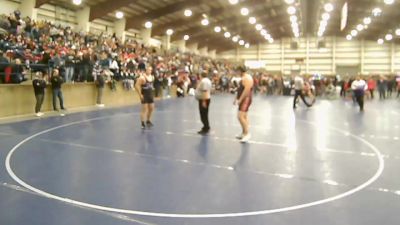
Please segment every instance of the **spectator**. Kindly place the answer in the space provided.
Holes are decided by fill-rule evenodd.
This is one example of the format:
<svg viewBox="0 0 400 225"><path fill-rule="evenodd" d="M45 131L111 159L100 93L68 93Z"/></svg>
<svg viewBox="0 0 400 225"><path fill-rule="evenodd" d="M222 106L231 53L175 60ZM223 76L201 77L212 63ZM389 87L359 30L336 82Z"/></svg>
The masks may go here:
<svg viewBox="0 0 400 225"><path fill-rule="evenodd" d="M5 81L5 68L9 66L9 62L7 58L5 53L0 50L0 83L4 83Z"/></svg>
<svg viewBox="0 0 400 225"><path fill-rule="evenodd" d="M21 64L21 61L18 57L15 61L15 65L13 65L12 71L11 82L17 84L21 83L22 82L27 80L26 75L26 71L25 67Z"/></svg>
<svg viewBox="0 0 400 225"><path fill-rule="evenodd" d="M96 106L100 107L104 107L104 104L102 102L102 98L105 84L105 80L104 71L101 71L97 77L96 82L97 89L98 93L97 95Z"/></svg>
<svg viewBox="0 0 400 225"><path fill-rule="evenodd" d="M368 87L368 90L370 94L372 100L374 97L374 92L376 88L376 82L371 75L370 78L369 78L367 83Z"/></svg>
<svg viewBox="0 0 400 225"><path fill-rule="evenodd" d="M387 81L384 76L380 76L380 78L377 83L377 85L379 93L380 99L385 99L386 97L387 85Z"/></svg>
<svg viewBox="0 0 400 225"><path fill-rule="evenodd" d="M35 78L32 82L32 84L34 89L35 99L36 97L35 115L38 117L40 117L44 115L41 111L42 104L43 104L46 86L46 81L44 76L43 78L43 73L41 72L36 72Z"/></svg>
<svg viewBox="0 0 400 225"><path fill-rule="evenodd" d="M352 89L356 98L356 100L360 108L360 111L364 111L364 96L365 92L368 88L366 82L359 77L361 76L357 76L356 79L357 80L354 80L351 86Z"/></svg>
<svg viewBox="0 0 400 225"><path fill-rule="evenodd" d="M53 71L53 75L51 78L51 82L53 93L53 108L55 111L59 111L59 109L57 107L57 98L56 100L57 96L60 102L60 106L61 110L65 110L63 96L61 87L64 82L62 78L59 75L59 71L58 69L54 69Z"/></svg>

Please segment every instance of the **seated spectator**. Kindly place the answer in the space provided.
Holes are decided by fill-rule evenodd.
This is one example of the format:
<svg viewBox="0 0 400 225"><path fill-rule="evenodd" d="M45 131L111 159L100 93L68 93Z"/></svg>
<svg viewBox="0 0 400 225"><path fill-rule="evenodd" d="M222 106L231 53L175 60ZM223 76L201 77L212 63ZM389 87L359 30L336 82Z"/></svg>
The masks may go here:
<svg viewBox="0 0 400 225"><path fill-rule="evenodd" d="M0 83L4 83L5 81L5 68L9 66L9 62L7 58L5 53L1 51L0 52Z"/></svg>
<svg viewBox="0 0 400 225"><path fill-rule="evenodd" d="M12 68L12 71L11 82L15 84L18 84L22 82L27 80L26 75L25 67L21 64L21 61L18 57L15 61L15 63Z"/></svg>

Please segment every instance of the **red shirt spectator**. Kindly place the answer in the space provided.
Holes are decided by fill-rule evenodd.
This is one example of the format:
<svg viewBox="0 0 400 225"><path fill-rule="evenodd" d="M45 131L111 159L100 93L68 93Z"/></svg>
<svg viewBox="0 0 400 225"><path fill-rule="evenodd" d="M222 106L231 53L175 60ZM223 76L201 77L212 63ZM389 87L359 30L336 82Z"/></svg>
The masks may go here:
<svg viewBox="0 0 400 225"><path fill-rule="evenodd" d="M372 78L370 78L367 83L368 87L368 90L375 90L376 88L376 81Z"/></svg>

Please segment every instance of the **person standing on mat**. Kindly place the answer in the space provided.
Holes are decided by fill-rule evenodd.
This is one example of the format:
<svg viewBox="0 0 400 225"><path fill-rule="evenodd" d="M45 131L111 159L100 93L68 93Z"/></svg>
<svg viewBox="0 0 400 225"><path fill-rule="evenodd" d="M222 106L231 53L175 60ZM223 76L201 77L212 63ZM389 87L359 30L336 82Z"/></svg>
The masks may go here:
<svg viewBox="0 0 400 225"><path fill-rule="evenodd" d="M51 78L51 82L53 93L53 108L55 111L59 111L57 107L57 100L56 98L58 97L60 104L61 110L66 110L64 107L64 103L63 96L62 92L61 87L64 82L64 81L59 75L59 71L58 69L54 69L53 71L53 75Z"/></svg>
<svg viewBox="0 0 400 225"><path fill-rule="evenodd" d="M210 103L211 93L212 84L210 79L208 78L208 74L204 72L201 75L202 78L196 90L195 94L196 98L199 102L199 109L201 121L203 124L203 128L197 133L203 135L208 133L210 129L208 115Z"/></svg>
<svg viewBox="0 0 400 225"><path fill-rule="evenodd" d="M249 108L252 102L253 85L254 85L253 79L250 75L246 73L246 71L245 67L240 66L237 70L241 73L241 79L234 104L239 106L238 119L241 125L242 129L242 133L235 137L238 139L242 142L247 142L251 139L251 135L249 132L249 125L248 116L247 116Z"/></svg>
<svg viewBox="0 0 400 225"><path fill-rule="evenodd" d="M45 92L46 86L46 82L43 76L42 72L37 72L36 75L35 79L32 82L34 90L34 92L36 100L35 113L37 117L40 117L44 115L41 111L41 108L43 103Z"/></svg>
<svg viewBox="0 0 400 225"><path fill-rule="evenodd" d="M304 82L303 78L298 75L296 75L294 81L295 90L295 94L293 102L293 109L296 109L296 105L298 97L300 96L302 100L307 107L311 107L313 105L306 102L308 101L305 100L304 89Z"/></svg>
<svg viewBox="0 0 400 225"><path fill-rule="evenodd" d="M352 83L351 87L355 96L357 102L360 108L360 111L364 111L364 96L365 92L368 88L368 87L367 83L363 80L362 80L360 76L357 76L356 80Z"/></svg>
<svg viewBox="0 0 400 225"><path fill-rule="evenodd" d="M152 68L153 67L149 66L145 69L145 73L142 73L139 78L138 78L136 83L135 88L140 98L142 106L141 113L141 128L144 129L147 127L151 127L154 125L151 121L152 111L153 113L154 107L154 100L153 87L154 77L152 74Z"/></svg>

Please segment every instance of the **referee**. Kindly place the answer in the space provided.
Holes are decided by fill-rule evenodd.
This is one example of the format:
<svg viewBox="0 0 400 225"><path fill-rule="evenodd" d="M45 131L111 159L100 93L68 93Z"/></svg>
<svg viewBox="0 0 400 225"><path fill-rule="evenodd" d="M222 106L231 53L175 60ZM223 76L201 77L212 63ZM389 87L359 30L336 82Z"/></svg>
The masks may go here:
<svg viewBox="0 0 400 225"><path fill-rule="evenodd" d="M207 73L203 72L201 75L202 78L196 90L196 95L195 93L196 98L199 102L199 109L201 121L203 124L203 128L197 133L203 135L208 134L210 128L208 116L209 108L210 104L211 92L212 85L211 81L208 77Z"/></svg>

